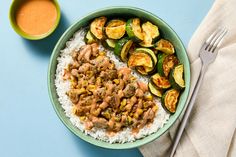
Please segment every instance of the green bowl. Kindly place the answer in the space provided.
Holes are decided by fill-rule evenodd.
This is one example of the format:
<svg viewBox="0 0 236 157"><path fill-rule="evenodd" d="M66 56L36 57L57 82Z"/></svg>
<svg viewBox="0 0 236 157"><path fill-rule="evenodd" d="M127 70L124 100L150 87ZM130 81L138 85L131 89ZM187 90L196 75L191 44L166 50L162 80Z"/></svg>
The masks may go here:
<svg viewBox="0 0 236 157"><path fill-rule="evenodd" d="M126 149L138 147L148 143L158 138L170 128L175 122L180 115L183 110L185 106L189 91L190 87L190 66L187 54L183 44L180 39L170 26L161 19L153 14L138 8L128 7L110 7L108 8L102 9L89 14L85 16L69 27L59 40L56 45L54 49L50 60L48 72L48 86L50 98L54 108L57 114L60 119L65 125L69 130L82 139L90 143L104 148L117 149ZM60 54L60 50L64 49L67 41L72 37L74 33L84 26L87 26L92 19L99 16L116 17L123 17L127 18L132 17L138 17L142 19L148 20L156 24L160 28L162 36L167 39L171 41L175 46L176 51L177 55L180 60L180 62L184 64L185 69L184 70L184 76L186 84L186 87L184 91L181 95L178 105L177 110L175 114L171 115L167 123L160 129L156 132L144 138L132 142L121 144L116 143L112 144L95 139L93 137L86 135L72 124L69 119L65 114L63 109L59 103L55 85L55 76L57 65L57 59Z"/></svg>
<svg viewBox="0 0 236 157"><path fill-rule="evenodd" d="M10 7L9 13L9 17L10 23L12 27L15 31L17 33L22 37L26 39L33 40L39 40L45 38L54 32L54 31L57 27L59 23L61 15L60 8L59 4L58 4L57 0L52 0L56 7L57 12L57 16L58 15L54 26L46 33L39 35L30 35L23 31L19 28L16 22L15 17L16 12L19 7L25 0L13 0L13 1Z"/></svg>

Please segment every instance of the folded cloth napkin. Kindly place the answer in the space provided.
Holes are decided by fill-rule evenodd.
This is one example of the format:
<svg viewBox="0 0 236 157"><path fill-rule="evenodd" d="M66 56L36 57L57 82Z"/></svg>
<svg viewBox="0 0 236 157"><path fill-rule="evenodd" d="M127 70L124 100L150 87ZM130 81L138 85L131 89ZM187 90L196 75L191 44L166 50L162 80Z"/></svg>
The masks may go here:
<svg viewBox="0 0 236 157"><path fill-rule="evenodd" d="M177 157L236 157L236 0L216 0L210 11L194 34L188 46L188 53L191 64L191 85L190 96L198 77L201 67L201 61L199 57L199 50L204 42L214 30L220 27L225 27L229 30L220 47L216 60L209 66L204 78L191 115L180 142L175 155ZM139 148L144 157L168 157L170 150L179 122L179 121L171 127L169 131L153 142Z"/></svg>

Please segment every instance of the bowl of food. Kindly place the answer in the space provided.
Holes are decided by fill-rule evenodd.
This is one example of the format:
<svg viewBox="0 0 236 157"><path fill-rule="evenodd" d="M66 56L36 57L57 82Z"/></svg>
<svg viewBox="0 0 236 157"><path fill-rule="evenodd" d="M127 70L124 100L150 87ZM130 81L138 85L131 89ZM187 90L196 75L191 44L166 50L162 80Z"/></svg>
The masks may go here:
<svg viewBox="0 0 236 157"><path fill-rule="evenodd" d="M9 15L10 22L12 27L15 31L17 33L21 36L26 39L33 40L37 40L45 38L55 31L58 25L60 20L60 7L57 1L58 0L13 0L13 1L10 8Z"/></svg>
<svg viewBox="0 0 236 157"><path fill-rule="evenodd" d="M162 20L153 14L138 8L126 7L110 7L91 13L77 21L76 23L69 27L59 40L54 49L50 60L48 72L48 86L50 98L57 115L69 130L82 139L88 142L101 147L115 149L127 149L141 146L158 138L173 125L181 113L185 105L189 91L190 81L190 67L188 57L185 49L181 41L175 32Z"/></svg>

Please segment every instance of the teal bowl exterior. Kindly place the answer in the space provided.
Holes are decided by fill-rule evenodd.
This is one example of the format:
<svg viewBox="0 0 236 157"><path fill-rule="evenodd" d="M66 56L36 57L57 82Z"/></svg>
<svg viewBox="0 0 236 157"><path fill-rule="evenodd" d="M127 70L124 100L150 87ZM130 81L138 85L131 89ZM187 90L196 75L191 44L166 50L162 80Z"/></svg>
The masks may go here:
<svg viewBox="0 0 236 157"><path fill-rule="evenodd" d="M188 57L185 49L183 44L180 39L171 27L161 19L153 14L146 11L138 8L128 7L109 7L91 13L87 15L80 19L66 30L57 43L52 53L49 65L48 74L48 85L49 95L54 108L57 114L60 119L65 125L69 130L82 139L90 143L100 147L112 149L128 149L138 147L148 143L158 138L170 128L175 122L180 115L184 108L186 103L189 92L190 86L190 66ZM67 41L72 37L74 33L84 26L87 26L92 19L99 16L116 17L124 17L122 18L137 17L150 21L155 24L160 28L162 36L166 39L170 40L174 44L176 51L176 53L182 64L184 64L184 75L186 87L180 98L177 109L175 114L171 115L169 119L165 125L160 129L156 132L141 139L132 142L121 144L117 143L113 144L98 140L88 135L86 135L72 124L69 119L65 114L63 108L58 100L58 96L56 91L55 82L55 76L57 65L57 59L60 54L60 50L64 49Z"/></svg>

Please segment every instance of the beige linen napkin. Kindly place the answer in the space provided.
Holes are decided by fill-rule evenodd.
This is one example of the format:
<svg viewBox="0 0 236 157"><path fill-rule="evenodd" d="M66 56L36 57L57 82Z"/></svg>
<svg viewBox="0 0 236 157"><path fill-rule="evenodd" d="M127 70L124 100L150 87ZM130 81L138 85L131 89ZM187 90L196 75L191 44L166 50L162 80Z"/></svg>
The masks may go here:
<svg viewBox="0 0 236 157"><path fill-rule="evenodd" d="M201 62L198 56L199 50L201 46L211 33L219 27L227 27L228 32L220 47L218 55L216 59L209 67L202 84L192 113L181 140L175 155L177 157L236 157L236 0L216 0L210 11L194 34L188 46L188 53L191 64L191 89L195 85L201 66ZM171 129L158 139L155 141L140 148L140 150L144 157L167 157L170 152L170 147L174 137L178 123L176 123Z"/></svg>

